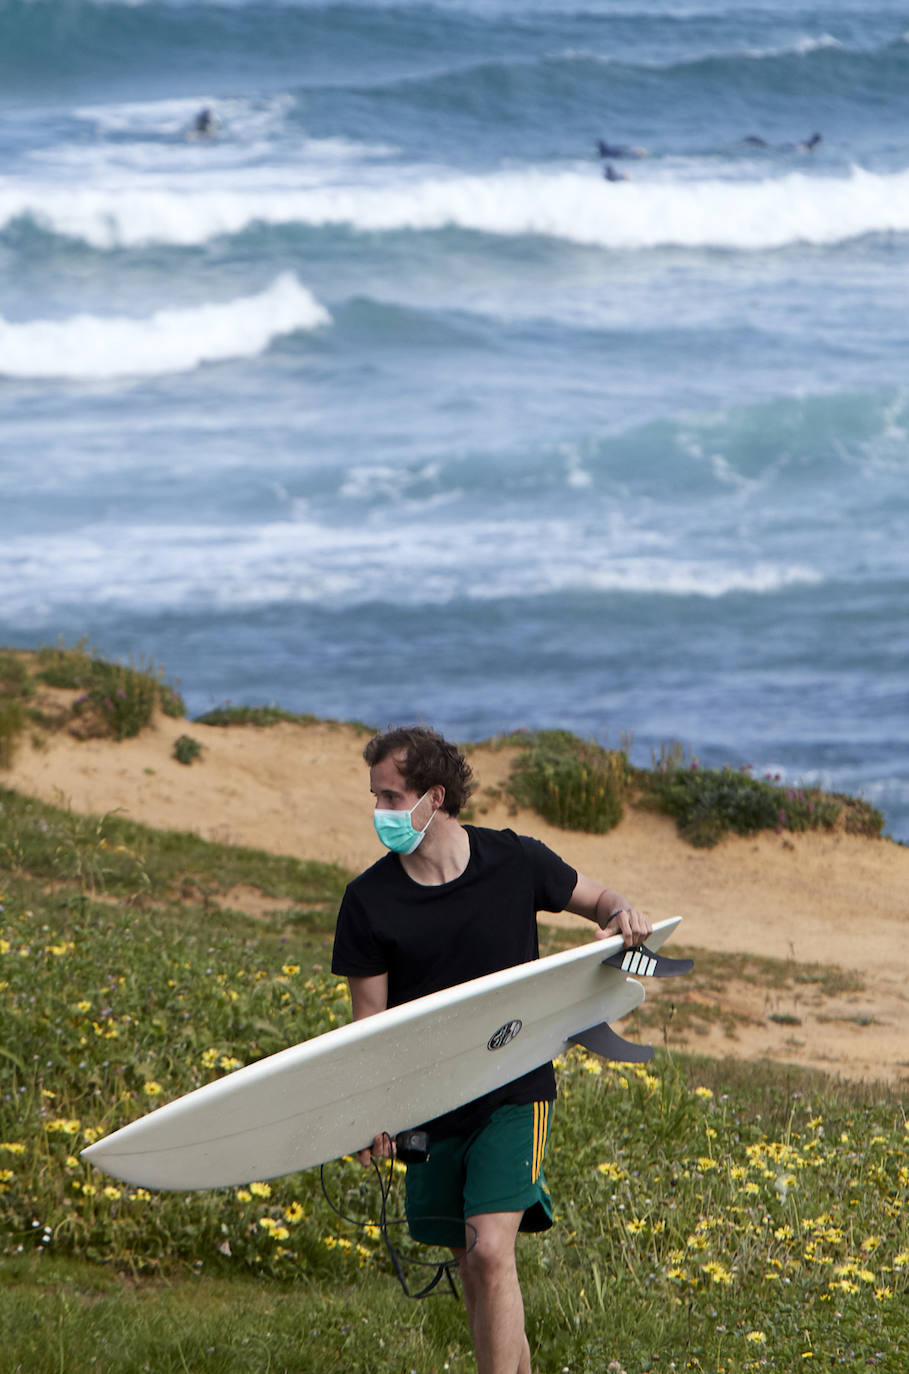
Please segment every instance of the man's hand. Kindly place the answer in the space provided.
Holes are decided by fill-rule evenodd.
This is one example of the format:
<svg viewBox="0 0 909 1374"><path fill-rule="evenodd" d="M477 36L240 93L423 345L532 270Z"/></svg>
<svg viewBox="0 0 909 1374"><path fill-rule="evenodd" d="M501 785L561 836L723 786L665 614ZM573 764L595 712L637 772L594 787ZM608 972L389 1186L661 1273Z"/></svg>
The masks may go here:
<svg viewBox="0 0 909 1374"><path fill-rule="evenodd" d="M621 933L626 947L632 947L642 944L652 932L652 923L647 915L632 907L620 909L613 913L605 926L597 930L595 939L605 939Z"/></svg>
<svg viewBox="0 0 909 1374"><path fill-rule="evenodd" d="M394 1142L387 1133L380 1133L375 1136L372 1144L357 1152L357 1157L363 1168L368 1168L374 1157L385 1158L392 1157L395 1152Z"/></svg>
<svg viewBox="0 0 909 1374"><path fill-rule="evenodd" d="M639 946L652 932L652 923L647 915L633 907L622 894L579 873L576 885L566 909L593 921L599 927L596 938L607 938L621 934L627 947Z"/></svg>

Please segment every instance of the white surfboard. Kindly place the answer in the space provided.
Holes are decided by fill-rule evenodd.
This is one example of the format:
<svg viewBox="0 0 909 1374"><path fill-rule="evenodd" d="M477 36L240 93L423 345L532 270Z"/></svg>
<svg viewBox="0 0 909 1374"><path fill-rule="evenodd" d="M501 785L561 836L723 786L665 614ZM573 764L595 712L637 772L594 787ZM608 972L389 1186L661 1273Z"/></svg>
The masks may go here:
<svg viewBox="0 0 909 1374"><path fill-rule="evenodd" d="M163 1106L82 1150L82 1158L124 1181L149 1188L187 1190L241 1184L294 1172L360 1150L381 1130L396 1135L509 1082L579 1042L612 1058L649 1058L653 1051L621 1041L605 1024L629 1014L644 998L644 987L628 973L653 974L660 964L679 973L690 967L624 950L621 937L610 937L476 979L343 1026L233 1072ZM656 951L679 923L678 918L657 923L647 943Z"/></svg>

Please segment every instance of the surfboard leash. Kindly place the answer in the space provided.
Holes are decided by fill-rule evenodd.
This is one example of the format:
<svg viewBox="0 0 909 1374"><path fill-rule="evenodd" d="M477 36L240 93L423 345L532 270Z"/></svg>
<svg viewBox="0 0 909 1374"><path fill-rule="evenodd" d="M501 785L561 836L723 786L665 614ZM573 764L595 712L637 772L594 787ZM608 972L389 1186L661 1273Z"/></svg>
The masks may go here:
<svg viewBox="0 0 909 1374"><path fill-rule="evenodd" d="M331 1208L340 1218L349 1224L364 1230L371 1226L377 1226L394 1272L406 1297L417 1301L431 1295L443 1279L447 1279L449 1292L456 1297L460 1296L453 1274L459 1262L455 1257L441 1261L419 1259L411 1255L404 1257L391 1239L390 1227L406 1225L406 1218L388 1218L388 1205L392 1190L396 1162L393 1154L389 1160L389 1167L384 1175L376 1159L371 1161L379 1186L381 1202L378 1222L360 1220L346 1215L329 1195L325 1180L325 1165L320 1166L320 1179L323 1195ZM435 1272L429 1282L413 1293L407 1279L405 1264L422 1268L433 1268ZM477 1243L478 1235L476 1227L460 1218L427 1216L420 1219L428 1221L455 1221L473 1232L473 1239L466 1249L467 1254Z"/></svg>

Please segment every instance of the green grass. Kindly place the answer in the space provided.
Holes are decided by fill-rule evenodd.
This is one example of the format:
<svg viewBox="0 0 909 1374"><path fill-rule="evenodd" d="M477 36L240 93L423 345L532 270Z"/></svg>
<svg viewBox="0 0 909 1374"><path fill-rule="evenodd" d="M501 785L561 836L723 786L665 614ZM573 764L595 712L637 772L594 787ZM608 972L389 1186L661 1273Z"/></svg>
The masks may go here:
<svg viewBox="0 0 909 1374"><path fill-rule="evenodd" d="M335 865L267 854L254 849L211 842L183 832L156 830L112 813L102 817L77 814L0 787L0 868L14 875L63 882L72 886L60 899L72 906L87 896L104 894L123 898L132 903L186 900L208 906L208 899L243 883L254 887L269 897L287 897L288 905L319 912L332 921L349 874Z"/></svg>
<svg viewBox="0 0 909 1374"><path fill-rule="evenodd" d="M130 849L94 896L68 860L67 815L7 793L0 795L0 1059L0 1308L4 1369L29 1371L320 1371L467 1371L474 1368L462 1305L447 1295L411 1303L399 1292L375 1232L340 1222L322 1195L316 1170L272 1182L266 1187L163 1195L131 1188L83 1166L77 1153L87 1142L205 1080L348 1019L347 989L326 972L334 911L343 873L125 825L115 817L90 822L90 844ZM558 1224L547 1236L520 1239L519 1258L536 1369L604 1374L613 1360L629 1374L687 1368L718 1374L817 1367L903 1371L909 1361L909 1336L903 1316L909 1269L905 1101L892 1089L846 1086L791 1068L660 1056L652 1067L609 1066L574 1051L560 1070L561 1097L547 1168ZM237 880L289 898L295 912L253 922L197 901L196 884L229 888ZM351 1160L329 1167L329 1187L344 1211L367 1222L378 1215L378 1185Z"/></svg>

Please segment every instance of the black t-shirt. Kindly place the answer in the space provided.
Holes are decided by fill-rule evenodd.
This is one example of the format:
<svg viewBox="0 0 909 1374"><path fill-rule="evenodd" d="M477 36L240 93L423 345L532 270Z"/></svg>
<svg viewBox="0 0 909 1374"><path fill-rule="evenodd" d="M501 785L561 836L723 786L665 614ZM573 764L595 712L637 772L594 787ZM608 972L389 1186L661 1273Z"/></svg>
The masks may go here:
<svg viewBox="0 0 909 1374"><path fill-rule="evenodd" d="M331 971L341 976L366 977L388 973L388 1003L390 1007L539 957L536 912L564 910L577 882L577 872L541 842L512 832L466 826L471 852L466 869L453 882L422 886L409 877L396 854L386 855L347 886L338 917ZM546 1099L556 1095L552 1064L546 1064L502 1087L427 1124L433 1136L457 1134L478 1128L499 1105Z"/></svg>

